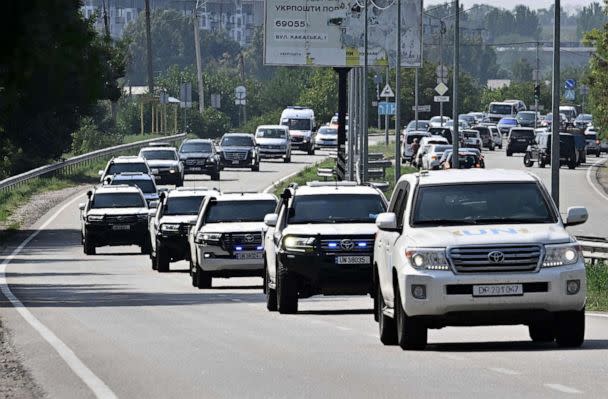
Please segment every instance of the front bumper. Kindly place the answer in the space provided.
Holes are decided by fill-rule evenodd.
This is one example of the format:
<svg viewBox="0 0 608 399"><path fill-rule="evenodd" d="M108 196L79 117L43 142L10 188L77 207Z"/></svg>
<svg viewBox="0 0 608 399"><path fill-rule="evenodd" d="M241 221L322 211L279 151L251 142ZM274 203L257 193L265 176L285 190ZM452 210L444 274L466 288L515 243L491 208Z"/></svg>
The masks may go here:
<svg viewBox="0 0 608 399"><path fill-rule="evenodd" d="M317 139L315 143L316 147L318 148L333 147L337 147L337 139Z"/></svg>
<svg viewBox="0 0 608 399"><path fill-rule="evenodd" d="M525 153L527 149L529 144L527 142L525 143L515 142L513 143L509 143L507 147L507 151L509 151L512 153Z"/></svg>
<svg viewBox="0 0 608 399"><path fill-rule="evenodd" d="M299 297L304 298L319 294L328 295L365 295L372 292L373 284L372 263L373 255L369 253L356 253L351 256L369 256L371 262L367 264L336 264L336 255L324 254L297 254L289 252L281 251L278 257L280 264L291 274L295 275L298 282ZM338 254L342 256L347 256L352 254Z"/></svg>
<svg viewBox="0 0 608 399"><path fill-rule="evenodd" d="M157 184L174 184L180 181L180 174L177 170L172 173L168 170L159 170L158 173L154 174L155 179Z"/></svg>
<svg viewBox="0 0 608 399"><path fill-rule="evenodd" d="M222 167L225 168L248 168L256 165L258 161L254 158L249 157L243 160L229 160L222 158L221 163Z"/></svg>
<svg viewBox="0 0 608 399"><path fill-rule="evenodd" d="M189 260L190 255L188 238L187 235L181 234L170 234L162 233L157 235L157 241L161 244L164 249L168 250L170 259L174 262L182 260Z"/></svg>
<svg viewBox="0 0 608 399"><path fill-rule="evenodd" d="M197 162L193 164L184 163L184 174L210 174L217 173L219 170L218 164L214 162L209 163L204 160L197 160Z"/></svg>
<svg viewBox="0 0 608 399"><path fill-rule="evenodd" d="M129 226L128 230L117 230L111 224L103 223L87 223L85 226L85 233L88 240L96 246L108 246L131 245L143 245L149 240L148 235L148 226L147 222L136 222L138 223L121 224L121 226Z"/></svg>
<svg viewBox="0 0 608 399"><path fill-rule="evenodd" d="M286 158L288 155L287 149L276 149L260 148L259 151L260 158L265 159Z"/></svg>
<svg viewBox="0 0 608 399"><path fill-rule="evenodd" d="M292 137L291 141L291 145L292 149L295 149L303 151L308 151L309 148L311 148L311 142L309 138L296 137Z"/></svg>
<svg viewBox="0 0 608 399"><path fill-rule="evenodd" d="M584 307L586 299L586 276L584 264L580 263L575 265L550 268L541 268L539 272L531 273L490 273L469 275L455 274L451 271L428 271L420 272L408 267L399 280L403 308L409 316L435 316L435 322L451 325L456 321L448 322L452 315L464 312L471 314L506 311L538 312L577 311ZM488 284L523 284L523 295L515 296L473 297L473 285L486 285ZM577 294L568 295L566 289L567 280L580 280L580 289ZM418 299L413 296L412 285L424 285L426 290L426 299ZM500 320L502 324L526 324L513 315L513 323L507 323L508 320Z"/></svg>
<svg viewBox="0 0 608 399"><path fill-rule="evenodd" d="M212 245L208 243L206 244L197 244L198 250L198 263L203 270L217 276L262 276L264 269L263 249L248 249L244 252L251 254L255 253L255 258L242 259L238 251L233 251L227 250L218 245Z"/></svg>

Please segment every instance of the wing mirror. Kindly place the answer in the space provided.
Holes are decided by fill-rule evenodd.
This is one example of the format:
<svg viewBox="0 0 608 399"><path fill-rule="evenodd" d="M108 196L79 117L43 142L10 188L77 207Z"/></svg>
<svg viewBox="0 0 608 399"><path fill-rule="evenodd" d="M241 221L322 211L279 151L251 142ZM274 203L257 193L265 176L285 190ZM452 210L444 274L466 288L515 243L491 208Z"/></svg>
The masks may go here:
<svg viewBox="0 0 608 399"><path fill-rule="evenodd" d="M81 211L83 211L85 209L86 203L79 203L79 205L78 206Z"/></svg>
<svg viewBox="0 0 608 399"><path fill-rule="evenodd" d="M275 213L271 214L269 214L265 215L264 220L265 225L269 226L270 227L275 227L277 223L278 217L279 216Z"/></svg>
<svg viewBox="0 0 608 399"><path fill-rule="evenodd" d="M159 201L155 200L154 200L149 203L149 208L152 209L157 209L159 205Z"/></svg>
<svg viewBox="0 0 608 399"><path fill-rule="evenodd" d="M101 176L99 177L103 176L104 172L103 170L99 170L98 172L98 176Z"/></svg>
<svg viewBox="0 0 608 399"><path fill-rule="evenodd" d="M376 220L376 224L379 229L385 231L390 231L394 232L398 231L397 221L395 213L388 212L386 213L381 213L377 216Z"/></svg>
<svg viewBox="0 0 608 399"><path fill-rule="evenodd" d="M584 207L569 207L567 211L567 215L565 225L565 227L573 226L578 225L585 223L588 219L588 210Z"/></svg>

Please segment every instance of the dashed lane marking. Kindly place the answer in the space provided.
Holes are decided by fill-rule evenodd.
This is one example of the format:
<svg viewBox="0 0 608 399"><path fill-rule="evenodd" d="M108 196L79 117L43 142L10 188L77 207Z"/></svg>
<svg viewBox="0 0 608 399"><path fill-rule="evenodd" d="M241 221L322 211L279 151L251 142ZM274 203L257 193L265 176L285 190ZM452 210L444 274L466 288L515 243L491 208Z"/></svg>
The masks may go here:
<svg viewBox="0 0 608 399"><path fill-rule="evenodd" d="M583 392L575 388L570 387L560 384L544 384L545 387L550 389L564 393L571 394L583 394Z"/></svg>
<svg viewBox="0 0 608 399"><path fill-rule="evenodd" d="M521 375L521 373L515 370L505 368L501 368L495 367L497 368L492 367L494 368L489 368L489 370L502 374L514 376L517 375Z"/></svg>

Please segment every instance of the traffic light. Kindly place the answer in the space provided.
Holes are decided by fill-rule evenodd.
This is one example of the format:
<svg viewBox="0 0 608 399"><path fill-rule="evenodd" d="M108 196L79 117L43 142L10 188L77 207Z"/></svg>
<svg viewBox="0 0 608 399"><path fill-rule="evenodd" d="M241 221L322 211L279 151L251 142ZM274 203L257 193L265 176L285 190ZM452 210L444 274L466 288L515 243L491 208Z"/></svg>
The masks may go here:
<svg viewBox="0 0 608 399"><path fill-rule="evenodd" d="M534 88L534 97L536 101L539 101L540 99L540 94L541 96L540 89L540 85L538 84L536 84Z"/></svg>

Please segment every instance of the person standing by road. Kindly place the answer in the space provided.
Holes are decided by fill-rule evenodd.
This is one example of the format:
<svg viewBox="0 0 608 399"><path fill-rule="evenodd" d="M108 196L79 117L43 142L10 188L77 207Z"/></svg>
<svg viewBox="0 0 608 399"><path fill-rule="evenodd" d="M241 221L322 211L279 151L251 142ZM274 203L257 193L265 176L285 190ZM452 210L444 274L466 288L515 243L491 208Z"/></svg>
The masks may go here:
<svg viewBox="0 0 608 399"><path fill-rule="evenodd" d="M420 145L417 138L414 138L413 142L411 146L412 152L412 157L410 161L411 165L414 166L415 166L415 162L417 158L417 153L420 147Z"/></svg>

